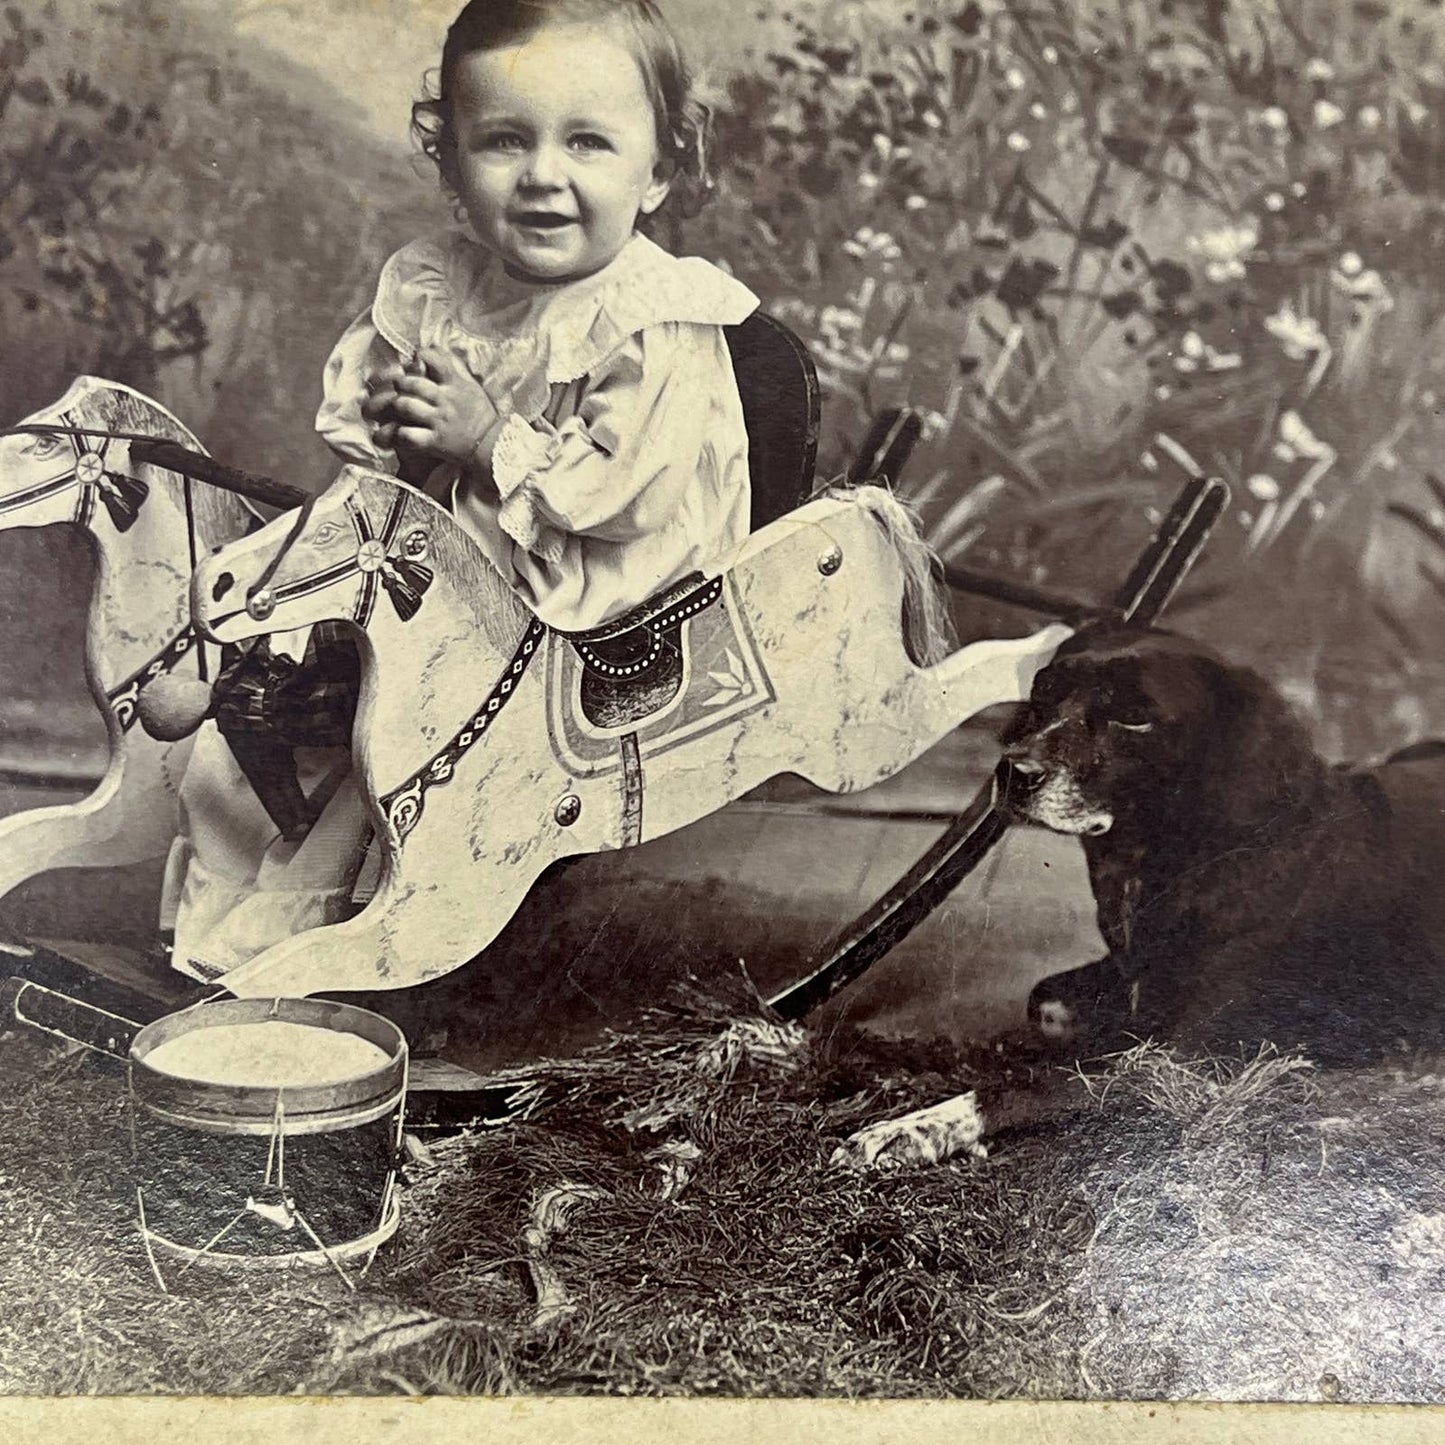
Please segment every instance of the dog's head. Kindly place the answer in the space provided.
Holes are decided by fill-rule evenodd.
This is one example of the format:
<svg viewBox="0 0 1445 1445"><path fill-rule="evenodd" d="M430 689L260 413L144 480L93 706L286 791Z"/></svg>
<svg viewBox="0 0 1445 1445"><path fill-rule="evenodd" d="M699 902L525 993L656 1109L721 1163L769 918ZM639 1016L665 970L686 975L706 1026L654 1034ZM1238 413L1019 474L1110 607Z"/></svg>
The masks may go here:
<svg viewBox="0 0 1445 1445"><path fill-rule="evenodd" d="M1003 737L1008 812L1016 819L1080 837L1098 837L1116 830L1157 832L1183 801L1190 817L1251 807L1254 793L1266 807L1278 799L1279 782L1268 777L1282 753L1310 755L1299 727L1273 692L1255 674L1229 665L1204 646L1169 633L1103 625L1085 629L1065 644L1037 677L1030 697Z"/></svg>

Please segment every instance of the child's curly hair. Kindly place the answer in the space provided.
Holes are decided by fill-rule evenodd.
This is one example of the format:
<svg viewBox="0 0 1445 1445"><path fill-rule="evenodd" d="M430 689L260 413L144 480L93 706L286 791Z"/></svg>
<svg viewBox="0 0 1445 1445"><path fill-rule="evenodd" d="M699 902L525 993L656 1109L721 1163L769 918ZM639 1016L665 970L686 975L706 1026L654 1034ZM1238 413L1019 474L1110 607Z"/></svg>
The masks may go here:
<svg viewBox="0 0 1445 1445"><path fill-rule="evenodd" d="M659 155L674 170L669 202L686 215L695 212L713 186L709 158L711 109L693 93L693 78L678 41L652 0L469 0L448 30L434 92L412 106L412 129L424 153L436 164L445 190L455 199L460 188L452 116L452 96L458 62L471 53L519 45L550 23L617 23L625 32L638 62L656 119Z"/></svg>

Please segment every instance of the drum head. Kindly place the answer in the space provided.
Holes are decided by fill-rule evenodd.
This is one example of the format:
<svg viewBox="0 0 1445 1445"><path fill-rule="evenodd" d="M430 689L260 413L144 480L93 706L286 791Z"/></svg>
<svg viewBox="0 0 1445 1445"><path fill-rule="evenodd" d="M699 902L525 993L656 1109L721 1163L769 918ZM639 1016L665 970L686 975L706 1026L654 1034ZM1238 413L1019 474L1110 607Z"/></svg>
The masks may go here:
<svg viewBox="0 0 1445 1445"><path fill-rule="evenodd" d="M350 1005L315 999L227 999L201 1005L156 1021L137 1032L130 1051L131 1092L139 1105L179 1124L225 1132L270 1132L279 1113L287 1134L350 1127L390 1110L405 1084L407 1049L401 1030L381 1016Z"/></svg>

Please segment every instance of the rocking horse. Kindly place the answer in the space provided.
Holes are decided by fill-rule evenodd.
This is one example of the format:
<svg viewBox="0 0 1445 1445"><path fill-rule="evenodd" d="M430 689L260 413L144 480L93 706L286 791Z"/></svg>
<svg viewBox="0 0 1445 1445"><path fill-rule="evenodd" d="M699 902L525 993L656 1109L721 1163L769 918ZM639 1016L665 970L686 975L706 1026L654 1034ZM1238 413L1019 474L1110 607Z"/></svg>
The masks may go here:
<svg viewBox="0 0 1445 1445"><path fill-rule="evenodd" d="M169 440L192 457L200 455L195 437L163 407L125 386L83 375L57 402L0 434L0 529L68 523L86 529L98 562L87 627L86 672L90 691L106 722L110 754L107 769L93 793L79 802L30 810L0 820L0 898L32 877L53 869L117 866L165 855L176 834L176 795L192 746L191 737L159 740L138 725L141 693L162 678L187 676L204 682L209 670L204 646L192 631L188 607L188 581L199 557L257 524L258 515L239 494L203 485L144 459L136 445Z"/></svg>
<svg viewBox="0 0 1445 1445"><path fill-rule="evenodd" d="M446 973L486 948L547 866L569 855L630 846L691 823L781 772L797 773L830 792L851 792L886 779L984 706L1026 698L1034 676L1072 630L1057 623L1025 638L976 643L929 667L912 661L904 637L905 587L896 536L905 525L892 499L879 487L825 495L756 533L726 572L673 590L610 626L577 636L556 633L532 616L448 513L404 482L349 466L307 513L279 520L204 560L192 580L193 617L202 634L221 644L325 621L349 621L363 632L368 665L353 744L385 855L381 887L357 917L285 939L217 980L229 993L270 995L414 985Z"/></svg>
<svg viewBox="0 0 1445 1445"><path fill-rule="evenodd" d="M1101 613L1148 619L1179 584L1225 500L1223 485L1199 480L1181 496L1111 607L1099 608L948 567L948 583L1061 619L1023 637L974 641L942 659L930 655L926 577L910 519L873 477L896 477L917 433L917 418L898 412L878 421L844 485L811 497L818 422L817 382L803 345L775 320L759 314L728 334L750 439L754 533L720 575L694 578L586 635L554 632L529 613L445 510L402 481L352 466L319 499L211 462L176 421L134 393L109 388L127 403L81 415L76 400L106 386L86 380L26 428L63 462L0 500L0 515L74 486L82 495L59 520L95 518L95 500L137 528L142 494L168 498L152 515L178 518L149 551L176 559L167 576L179 598L191 562L191 606L194 637L225 645L322 622L352 630L366 660L352 747L382 853L381 883L355 917L289 937L212 981L239 997L398 989L441 977L487 947L544 869L568 856L632 846L695 821L778 773L795 773L834 793L866 788L896 773L970 715L1021 698L1081 617ZM893 889L840 934L808 977L770 1002L796 1018L854 978L924 917L991 847L1004 827L988 788ZM112 740L125 738L132 692L193 648L182 608L161 605L127 672L108 663L118 634L137 631L135 608L116 601L128 573L111 563L92 609L92 687L112 704ZM165 851L175 818L155 800L170 795L183 743L154 745L137 737L80 811L146 812L145 852ZM29 859L13 882L49 867L121 861L114 824L82 848L72 820L66 846ZM190 476L293 510L257 531L238 497L198 511ZM10 828L37 827L49 809L18 816ZM0 823L0 859L14 855Z"/></svg>

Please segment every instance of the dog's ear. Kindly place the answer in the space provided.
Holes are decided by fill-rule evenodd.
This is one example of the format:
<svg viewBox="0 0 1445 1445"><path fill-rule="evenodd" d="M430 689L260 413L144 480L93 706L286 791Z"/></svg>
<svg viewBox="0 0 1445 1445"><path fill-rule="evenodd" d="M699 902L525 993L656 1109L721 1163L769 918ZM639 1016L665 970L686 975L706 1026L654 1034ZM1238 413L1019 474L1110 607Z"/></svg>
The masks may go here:
<svg viewBox="0 0 1445 1445"><path fill-rule="evenodd" d="M1211 703L1207 714L1214 721L1210 738L1201 740L1198 786L1206 807L1203 814L1229 828L1264 827L1291 814L1314 798L1324 774L1324 766L1315 753L1306 728L1290 706L1266 681L1250 670L1201 657L1196 663L1204 672Z"/></svg>

